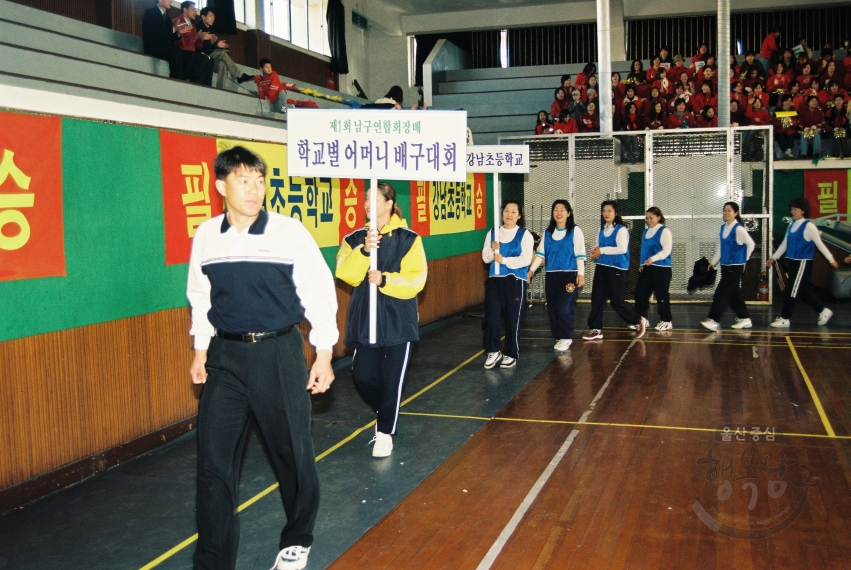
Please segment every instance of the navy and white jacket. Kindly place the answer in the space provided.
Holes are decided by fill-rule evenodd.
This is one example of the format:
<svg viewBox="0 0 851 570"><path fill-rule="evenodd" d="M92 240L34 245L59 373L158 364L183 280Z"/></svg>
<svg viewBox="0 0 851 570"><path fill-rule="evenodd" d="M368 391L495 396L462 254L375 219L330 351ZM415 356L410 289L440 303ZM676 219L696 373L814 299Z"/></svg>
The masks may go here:
<svg viewBox="0 0 851 570"><path fill-rule="evenodd" d="M252 225L241 233L229 224L226 213L198 225L193 241L187 287L187 296L192 307L192 326L190 332L194 337L195 349L206 349L216 330L239 334L275 331L297 324L306 317L311 325L309 342L318 349L331 350L339 336L336 323L337 300L333 277L314 239L298 220L262 210Z"/></svg>

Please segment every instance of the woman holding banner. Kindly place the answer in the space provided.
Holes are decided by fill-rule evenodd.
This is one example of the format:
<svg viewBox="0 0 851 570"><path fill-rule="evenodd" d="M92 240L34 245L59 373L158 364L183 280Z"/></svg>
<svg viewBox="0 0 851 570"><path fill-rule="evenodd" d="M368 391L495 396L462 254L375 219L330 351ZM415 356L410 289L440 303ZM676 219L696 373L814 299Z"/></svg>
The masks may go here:
<svg viewBox="0 0 851 570"><path fill-rule="evenodd" d="M490 264L489 276L485 284L485 315L483 323L484 345L487 355L484 367L489 370L498 365L502 368L515 368L519 350L519 326L526 293L528 269L534 253L534 237L526 230L521 207L517 201L509 200L504 204L502 212L503 226L487 233L482 253L483 262ZM501 321L504 321L505 343L500 351Z"/></svg>
<svg viewBox="0 0 851 570"><path fill-rule="evenodd" d="M347 318L345 344L355 349L352 362L352 375L356 389L377 414L376 433L374 439L373 457L388 457L393 449L392 436L396 431L402 391L413 342L419 340L417 295L424 287L427 276L427 265L421 237L407 227L397 203L395 189L387 183L378 183L377 212L371 212L368 199L366 207L367 218L376 219L378 230L363 228L345 236L337 256L336 276L353 287ZM376 343L369 343L369 284L378 286ZM378 270L369 270L371 249L377 250Z"/></svg>

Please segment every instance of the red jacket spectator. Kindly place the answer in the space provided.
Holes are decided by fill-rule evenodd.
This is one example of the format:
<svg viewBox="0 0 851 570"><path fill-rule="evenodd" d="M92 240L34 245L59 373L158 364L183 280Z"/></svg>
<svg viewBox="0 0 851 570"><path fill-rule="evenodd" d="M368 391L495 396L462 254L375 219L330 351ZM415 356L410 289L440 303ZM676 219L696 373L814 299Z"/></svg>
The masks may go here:
<svg viewBox="0 0 851 570"><path fill-rule="evenodd" d="M554 100L551 105L550 114L554 119L561 116L561 111L567 108L570 103L570 99L568 97L566 92L564 92L563 88L557 88ZM564 97L560 99L558 97L558 93L564 93Z"/></svg>
<svg viewBox="0 0 851 570"><path fill-rule="evenodd" d="M847 137L848 124L849 122L846 115L845 103L843 101L843 104L828 108L824 115L823 133L829 136L833 136L833 129L845 129Z"/></svg>
<svg viewBox="0 0 851 570"><path fill-rule="evenodd" d="M680 115L676 112L669 115L667 119L668 120L666 128L671 129L686 128L690 128L695 126L694 116L690 112L686 111Z"/></svg>
<svg viewBox="0 0 851 570"><path fill-rule="evenodd" d="M600 132L600 117L598 113L597 114L595 109L593 113L587 111L581 115L580 122L580 132Z"/></svg>
<svg viewBox="0 0 851 570"><path fill-rule="evenodd" d="M759 99L760 103L763 108L768 106L770 97L769 98L769 94L764 92L757 88L748 98L748 104L750 107L755 99Z"/></svg>
<svg viewBox="0 0 851 570"><path fill-rule="evenodd" d="M781 91L786 92L788 85L789 81L788 77L785 73L778 75L771 75L766 82L766 91L769 93L773 93L776 91Z"/></svg>
<svg viewBox="0 0 851 570"><path fill-rule="evenodd" d="M691 80L697 73L692 71L692 69L681 66L672 66L667 74L670 79L679 80L682 73L687 73Z"/></svg>
<svg viewBox="0 0 851 570"><path fill-rule="evenodd" d="M777 49L776 39L779 33L772 31L763 39L760 53L760 57L771 61Z"/></svg>
<svg viewBox="0 0 851 570"><path fill-rule="evenodd" d="M749 106L746 112L746 116L752 126L771 125L771 118L767 109L761 108L753 109L753 107Z"/></svg>
<svg viewBox="0 0 851 570"><path fill-rule="evenodd" d="M717 111L718 105L718 96L711 92L709 93L700 92L693 97L692 103L693 107L696 111L700 111L708 105Z"/></svg>
<svg viewBox="0 0 851 570"><path fill-rule="evenodd" d="M799 131L809 127L814 127L821 128L825 121L824 114L821 109L817 108L814 110L810 110L809 106L805 106L803 109L799 110L799 123L798 121Z"/></svg>
<svg viewBox="0 0 851 570"><path fill-rule="evenodd" d="M645 100L641 98L636 96L630 97L627 95L618 102L618 107L617 111L623 115L626 111L627 105L630 103L635 103L639 109L643 109Z"/></svg>
<svg viewBox="0 0 851 570"><path fill-rule="evenodd" d="M186 20L182 14L172 20L172 25L175 30L188 26L191 31L180 36L179 39L175 40L175 44L180 50L193 52L196 51L196 46L199 42L197 35L197 31L194 25Z"/></svg>
<svg viewBox="0 0 851 570"><path fill-rule="evenodd" d="M786 118L786 121L781 118L776 117L772 118L771 122L773 126L775 135L796 135L798 132L798 117L796 116ZM788 122L789 127L784 127L782 122Z"/></svg>
<svg viewBox="0 0 851 570"><path fill-rule="evenodd" d="M645 129L645 123L642 117L636 113L632 114L625 114L622 118L621 122L621 126L623 131L641 131Z"/></svg>
<svg viewBox="0 0 851 570"><path fill-rule="evenodd" d="M553 134L554 130L554 125L548 122L544 123L539 122L536 127L535 132L536 136L537 135Z"/></svg>
<svg viewBox="0 0 851 570"><path fill-rule="evenodd" d="M561 119L556 122L554 126L554 134L558 134L561 130L561 134L578 133L579 129L576 121L568 115L565 119L564 123Z"/></svg>
<svg viewBox="0 0 851 570"><path fill-rule="evenodd" d="M267 100L271 103L275 103L282 88L281 83L277 74L275 71L271 71L271 73L263 75L258 75L254 78L258 88L258 98Z"/></svg>
<svg viewBox="0 0 851 570"><path fill-rule="evenodd" d="M709 118L704 117L702 113L696 115L696 126L699 128L713 128L718 127L718 117L715 115Z"/></svg>

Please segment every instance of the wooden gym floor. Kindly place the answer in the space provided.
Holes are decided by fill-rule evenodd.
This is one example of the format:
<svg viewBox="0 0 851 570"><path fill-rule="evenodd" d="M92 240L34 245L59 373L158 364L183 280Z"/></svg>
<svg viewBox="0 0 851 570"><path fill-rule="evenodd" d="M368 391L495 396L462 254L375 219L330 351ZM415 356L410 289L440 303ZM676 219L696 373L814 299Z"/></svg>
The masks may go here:
<svg viewBox="0 0 851 570"><path fill-rule="evenodd" d="M482 370L480 320L468 315L426 328L413 358L392 458L377 460L370 457L371 415L354 391L344 366L331 394L315 401L313 429L323 496L309 568L583 568L747 569L752 568L850 568L851 561L851 312L847 305L830 305L836 314L828 327L816 327L811 309L799 306L791 329L782 332L767 327L780 308L752 308L753 330L710 333L696 325L708 309L700 304L674 306L675 330L668 334L651 331L640 341L607 309L604 341L575 341L568 353L554 353L543 306L528 311L521 333L520 365L514 370ZM76 486L0 516L0 568L190 568L194 542L194 433ZM269 568L284 515L261 443L252 435L243 469L239 569ZM580 304L576 324L583 324L589 307Z"/></svg>

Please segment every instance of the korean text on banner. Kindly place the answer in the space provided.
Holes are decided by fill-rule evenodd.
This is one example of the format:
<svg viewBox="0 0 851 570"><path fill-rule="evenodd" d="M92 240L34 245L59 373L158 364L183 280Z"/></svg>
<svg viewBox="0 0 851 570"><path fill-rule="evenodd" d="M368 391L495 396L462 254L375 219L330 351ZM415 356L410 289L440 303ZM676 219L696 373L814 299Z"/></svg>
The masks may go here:
<svg viewBox="0 0 851 570"><path fill-rule="evenodd" d="M216 156L216 139L161 131L160 140L165 237L165 247L166 265L188 263L191 251L191 244L197 228L201 223L223 213L223 199L215 187L214 161Z"/></svg>
<svg viewBox="0 0 851 570"><path fill-rule="evenodd" d="M301 177L292 175L288 162L287 147L281 144L252 142L226 139L218 139L218 152L240 145L259 155L266 167L266 210L288 216L299 220L313 236L319 247L339 246L340 204L340 180L317 176Z"/></svg>
<svg viewBox="0 0 851 570"><path fill-rule="evenodd" d="M63 221L61 118L0 113L0 281L6 281L66 275Z"/></svg>
<svg viewBox="0 0 851 570"><path fill-rule="evenodd" d="M291 175L302 176L340 178L452 181L459 182L466 180L466 165L464 153L466 146L466 111L345 110L331 109L290 109L287 116L288 139L288 158Z"/></svg>
<svg viewBox="0 0 851 570"><path fill-rule="evenodd" d="M844 214L849 213L849 186L849 176L849 170L806 170L804 174L804 196L810 202L812 209L810 217L815 218L835 214Z"/></svg>
<svg viewBox="0 0 851 570"><path fill-rule="evenodd" d="M432 182L410 181L410 195L411 211L409 224L412 229L422 236L458 233L486 228L487 196L486 173L468 173L466 183L446 182Z"/></svg>
<svg viewBox="0 0 851 570"><path fill-rule="evenodd" d="M499 173L513 173L524 174L529 173L529 147L525 145L471 145L466 148L466 162L468 172Z"/></svg>

